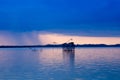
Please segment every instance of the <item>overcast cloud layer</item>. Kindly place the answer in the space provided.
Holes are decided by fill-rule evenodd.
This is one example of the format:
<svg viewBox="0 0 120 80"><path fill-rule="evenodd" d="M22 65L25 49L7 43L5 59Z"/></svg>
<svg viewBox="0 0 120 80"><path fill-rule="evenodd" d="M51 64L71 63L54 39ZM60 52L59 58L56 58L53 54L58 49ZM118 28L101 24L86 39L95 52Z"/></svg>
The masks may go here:
<svg viewBox="0 0 120 80"><path fill-rule="evenodd" d="M12 31L16 32L43 31L54 32L66 34L72 34L84 36L113 36L120 37L120 0L0 0L0 31Z"/></svg>

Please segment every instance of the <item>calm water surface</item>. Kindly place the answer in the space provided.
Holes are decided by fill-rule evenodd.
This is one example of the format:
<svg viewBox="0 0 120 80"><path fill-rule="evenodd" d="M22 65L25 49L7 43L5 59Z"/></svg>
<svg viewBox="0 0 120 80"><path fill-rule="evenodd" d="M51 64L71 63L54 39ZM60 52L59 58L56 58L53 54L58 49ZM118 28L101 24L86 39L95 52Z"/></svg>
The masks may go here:
<svg viewBox="0 0 120 80"><path fill-rule="evenodd" d="M75 51L63 51L62 48L39 48L31 49L27 48L19 49L20 48L12 49L2 49L1 47L0 52L0 80L120 80L120 48L76 48Z"/></svg>

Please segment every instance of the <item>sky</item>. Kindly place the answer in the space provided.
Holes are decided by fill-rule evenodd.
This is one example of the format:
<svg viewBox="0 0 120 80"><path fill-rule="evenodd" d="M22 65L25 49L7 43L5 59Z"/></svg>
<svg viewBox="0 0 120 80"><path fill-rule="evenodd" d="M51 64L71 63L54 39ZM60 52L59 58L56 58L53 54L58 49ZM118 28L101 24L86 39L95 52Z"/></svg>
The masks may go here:
<svg viewBox="0 0 120 80"><path fill-rule="evenodd" d="M118 38L116 39L117 43L119 41L120 33L120 0L0 0L0 35L1 33L0 40L2 44L3 42L3 35L4 37L8 35L9 34L10 35L9 38L6 38L10 40L11 38L10 36L12 36L13 40L19 41L17 39L22 38L17 35L23 36L22 37L26 35L30 35L30 36L29 36L25 36L30 38L31 34L36 34L35 36L38 36L39 36L38 31L39 33L43 32L61 35L75 37L75 36L82 37L87 37L88 40L90 36L91 37L96 37L98 40L99 38L103 40L102 37L106 37L108 41L110 40L109 37L112 38ZM37 41L39 42L39 38L38 37L36 38L38 39L34 38L33 43ZM25 41L22 41L20 44L24 44ZM56 40L54 39L53 39L54 41Z"/></svg>

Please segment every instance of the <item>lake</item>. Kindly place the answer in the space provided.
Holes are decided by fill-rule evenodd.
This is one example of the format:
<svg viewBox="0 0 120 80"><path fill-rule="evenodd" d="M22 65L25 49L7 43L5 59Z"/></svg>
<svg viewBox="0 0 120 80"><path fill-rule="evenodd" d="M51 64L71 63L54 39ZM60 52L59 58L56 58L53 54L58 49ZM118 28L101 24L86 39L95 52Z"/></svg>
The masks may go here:
<svg viewBox="0 0 120 80"><path fill-rule="evenodd" d="M1 48L0 51L0 80L120 80L120 48L106 48L102 47L104 48L76 48L75 50L71 51L65 51L61 48L5 48Z"/></svg>

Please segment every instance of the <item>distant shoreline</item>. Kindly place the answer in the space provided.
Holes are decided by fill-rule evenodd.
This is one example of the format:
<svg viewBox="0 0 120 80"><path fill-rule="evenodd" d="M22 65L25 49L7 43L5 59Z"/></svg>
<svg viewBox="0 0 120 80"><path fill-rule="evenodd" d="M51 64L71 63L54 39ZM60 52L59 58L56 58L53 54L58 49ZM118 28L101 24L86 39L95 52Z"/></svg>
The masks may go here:
<svg viewBox="0 0 120 80"><path fill-rule="evenodd" d="M35 48L48 47L63 47L63 45L61 44L56 45L50 44L46 45L4 45L0 46L0 48ZM84 45L77 44L79 45L75 45L75 47L120 47L120 44L111 45L101 44L82 44Z"/></svg>

